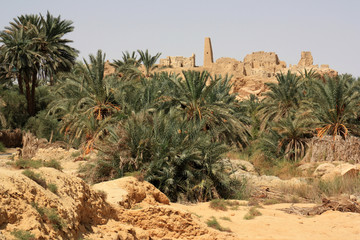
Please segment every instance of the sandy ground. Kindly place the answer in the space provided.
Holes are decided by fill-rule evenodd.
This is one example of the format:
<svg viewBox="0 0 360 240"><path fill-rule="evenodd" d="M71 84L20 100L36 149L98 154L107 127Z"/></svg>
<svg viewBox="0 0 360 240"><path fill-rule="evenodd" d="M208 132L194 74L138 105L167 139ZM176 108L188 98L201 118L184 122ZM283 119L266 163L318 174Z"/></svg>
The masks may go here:
<svg viewBox="0 0 360 240"><path fill-rule="evenodd" d="M264 208L257 209L263 214L251 220L246 220L242 217L249 211L249 206L240 206L237 210L219 211L209 208L209 203L200 203L192 205L171 204L172 207L190 212L194 215L199 217L200 221L205 222L213 216L217 219L221 226L228 228L237 235L239 239L248 240L268 240L272 239L281 240L303 240L307 239L326 240L337 240L341 239L354 240L360 240L360 214L352 213L344 213L332 211L328 211L321 215L312 217L301 216L288 214L278 209L288 208L291 204L280 204L264 206ZM294 206L308 207L315 206L312 204L297 204ZM221 217L228 217L231 221L221 219Z"/></svg>
<svg viewBox="0 0 360 240"><path fill-rule="evenodd" d="M163 204L164 208L173 208L177 210L181 210L193 214L194 218L198 218L201 222L205 222L212 217L216 218L220 225L231 230L238 239L247 240L268 240L272 239L281 240L303 240L307 239L324 240L337 240L341 239L352 240L360 240L360 214L352 213L345 213L330 211L324 213L324 214L312 217L301 216L289 214L278 209L290 207L291 204L284 204L268 205L258 209L263 214L251 220L245 220L244 215L248 212L249 208L244 202L237 210L231 210L223 211L211 209L208 203L203 203L184 205L186 204L173 203L169 206ZM74 174L75 168L80 164L77 162L69 162L63 163L64 172ZM0 168L6 168L9 170L17 171L6 164L10 157L5 155L0 155ZM295 206L311 207L311 204L296 204ZM231 221L221 219L226 216ZM14 148L7 151L10 153L14 152ZM114 189L111 191L121 191L121 189Z"/></svg>

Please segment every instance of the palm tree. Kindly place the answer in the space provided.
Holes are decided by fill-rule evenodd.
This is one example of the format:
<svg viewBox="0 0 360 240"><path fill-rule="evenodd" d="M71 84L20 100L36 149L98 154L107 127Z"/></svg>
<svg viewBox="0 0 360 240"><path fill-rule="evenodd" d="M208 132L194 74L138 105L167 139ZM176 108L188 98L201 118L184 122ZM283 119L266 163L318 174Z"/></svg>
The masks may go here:
<svg viewBox="0 0 360 240"><path fill-rule="evenodd" d="M25 83L25 92L28 108L28 113L32 116L36 114L35 97L35 90L39 83L38 79L39 75L45 77L51 77L58 71L69 70L74 63L77 51L67 45L70 41L63 38L64 34L71 32L73 30L72 23L68 21L61 21L60 17L54 18L48 13L46 18L36 15L22 15L15 19L10 23L10 27L6 27L0 34L0 40L3 44L1 47L1 52L4 56L4 63L7 67L9 73L16 72L20 93L23 93L23 86Z"/></svg>
<svg viewBox="0 0 360 240"><path fill-rule="evenodd" d="M205 71L200 73L195 71L183 71L184 81L180 78L172 78L170 79L173 84L172 91L168 99L168 102L172 102L173 106L177 107L187 121L200 122L204 122L204 130L209 130L213 137L218 140L222 139L226 139L231 142L243 145L247 142L247 138L248 134L244 119L237 115L239 104L236 100L234 95L229 93L231 86L229 77L222 78L221 76L216 76L213 78Z"/></svg>
<svg viewBox="0 0 360 240"><path fill-rule="evenodd" d="M162 53L158 53L154 56L151 56L147 49L145 52L141 50L137 50L140 56L140 60L143 65L144 65L145 69L145 77L147 78L151 76L151 72L157 68L159 66L155 65L157 60L158 60L161 54Z"/></svg>
<svg viewBox="0 0 360 240"><path fill-rule="evenodd" d="M265 84L269 87L269 90L263 94L265 96L262 107L259 111L259 115L262 119L262 130L266 127L270 121L275 121L288 116L295 110L299 109L304 102L304 96L300 86L301 82L300 77L288 71L289 72L285 75L282 73L276 75L277 83L269 83Z"/></svg>
<svg viewBox="0 0 360 240"><path fill-rule="evenodd" d="M302 115L294 116L288 116L284 118L273 124L272 130L273 130L278 134L279 138L277 146L277 152L283 152L284 156L288 159L296 161L303 158L305 154L307 147L307 141L312 135L312 127L314 124L312 117L307 113L303 113Z"/></svg>
<svg viewBox="0 0 360 240"><path fill-rule="evenodd" d="M122 56L122 60L114 60L112 64L111 65L115 67L118 73L119 72L120 74L122 79L125 80L129 80L138 79L141 75L141 70L140 72L139 68L141 65L140 59L137 59L136 52L129 53L127 50L125 53L123 51Z"/></svg>
<svg viewBox="0 0 360 240"><path fill-rule="evenodd" d="M340 135L345 139L349 132L358 132L358 125L351 122L358 117L360 95L359 88L359 83L354 79L347 75L343 75L338 77L325 77L325 82L315 82L315 85L317 92L312 98L314 102L313 107L313 112L318 121L317 124L318 125L317 132L318 137L321 137L326 134L329 134L333 136Z"/></svg>
<svg viewBox="0 0 360 240"><path fill-rule="evenodd" d="M74 27L72 26L73 22L68 20L61 20L60 16L56 17L52 16L48 11L45 17L41 15L41 29L40 36L37 40L36 43L39 47L38 51L42 54L43 65L43 69L44 75L49 77L50 81L50 85L54 85L54 74L60 71L63 72L69 72L75 63L75 60L78 54L77 50L67 45L73 41L63 38L64 35L73 31Z"/></svg>
<svg viewBox="0 0 360 240"><path fill-rule="evenodd" d="M85 138L86 142L86 151L89 152L93 147L96 139L104 133L106 126L104 122L109 123L114 115L121 110L114 98L114 90L110 83L114 82L110 80L113 76L104 77L105 56L100 49L96 56L90 55L90 63L84 59L84 65L78 64L71 73L62 74L61 84L59 84L55 93L58 95L58 98L50 104L50 110L49 114L57 114L63 119L61 131L70 136L72 140Z"/></svg>

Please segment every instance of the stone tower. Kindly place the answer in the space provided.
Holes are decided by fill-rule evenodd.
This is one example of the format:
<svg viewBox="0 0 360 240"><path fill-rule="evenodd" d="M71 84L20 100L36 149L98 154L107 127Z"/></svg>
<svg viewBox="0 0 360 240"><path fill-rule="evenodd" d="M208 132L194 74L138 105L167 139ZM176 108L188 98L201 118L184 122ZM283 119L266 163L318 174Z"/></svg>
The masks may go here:
<svg viewBox="0 0 360 240"><path fill-rule="evenodd" d="M204 51L204 62L203 67L211 67L211 66L213 62L213 54L212 50L211 41L209 37L207 37L205 38Z"/></svg>
<svg viewBox="0 0 360 240"><path fill-rule="evenodd" d="M302 51L301 54L301 58L298 64L299 68L300 66L303 67L308 67L313 65L313 59L312 55L310 51Z"/></svg>

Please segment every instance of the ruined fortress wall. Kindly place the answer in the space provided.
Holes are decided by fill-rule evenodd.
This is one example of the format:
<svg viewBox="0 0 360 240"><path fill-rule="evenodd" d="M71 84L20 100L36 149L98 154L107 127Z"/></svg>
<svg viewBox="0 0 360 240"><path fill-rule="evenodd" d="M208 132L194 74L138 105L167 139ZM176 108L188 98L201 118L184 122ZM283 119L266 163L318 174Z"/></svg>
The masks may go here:
<svg viewBox="0 0 360 240"><path fill-rule="evenodd" d="M169 56L163 59L160 59L160 63L159 64L160 66L171 67L176 67L174 68L183 67L187 68L191 67L195 67L195 54L192 54L192 56L187 58L188 57L178 56Z"/></svg>
<svg viewBox="0 0 360 240"><path fill-rule="evenodd" d="M319 66L313 64L313 58L311 52L307 51L301 52L300 60L297 65L291 65L287 66L286 62L280 60L277 54L273 52L266 52L262 51L254 52L245 56L242 62L233 58L218 58L215 63L213 60L213 53L210 38L205 38L204 55L204 65L199 67L195 66L195 53L190 57L174 56L176 57L170 56L160 60L160 66L170 67L168 68L160 68L155 71L163 71L172 72L177 74L181 74L183 70L207 71L212 75L216 74L224 76L227 74L232 76L233 90L231 91L237 92L240 98L244 98L251 94L259 95L267 89L265 82L276 82L276 73L285 73L289 70L294 73L299 74L312 69L316 71L321 75L337 76L337 72L334 70L329 68L329 65L323 64ZM111 67L109 63L107 61L107 67ZM110 72L111 68L106 70Z"/></svg>

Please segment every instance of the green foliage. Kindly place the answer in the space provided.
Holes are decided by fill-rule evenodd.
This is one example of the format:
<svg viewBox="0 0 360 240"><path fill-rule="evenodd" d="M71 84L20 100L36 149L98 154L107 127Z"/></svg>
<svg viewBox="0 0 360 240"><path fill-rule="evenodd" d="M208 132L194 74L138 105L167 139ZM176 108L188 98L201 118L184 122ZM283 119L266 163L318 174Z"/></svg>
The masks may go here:
<svg viewBox="0 0 360 240"><path fill-rule="evenodd" d="M40 215L42 218L45 214L45 208L39 206L36 202L32 202L31 205Z"/></svg>
<svg viewBox="0 0 360 240"><path fill-rule="evenodd" d="M47 115L47 110L42 110L44 111L37 112L39 113L35 116L29 118L25 126L25 129L30 130L30 132L37 136L39 138L45 138L54 142L54 141L58 141L63 139L63 137L60 133L59 128L59 122L57 119L54 115Z"/></svg>
<svg viewBox="0 0 360 240"><path fill-rule="evenodd" d="M210 217L212 218L208 219L206 223L208 227L210 227L216 229L220 231L226 232L230 232L232 231L228 228L225 228L221 226L215 217Z"/></svg>
<svg viewBox="0 0 360 240"><path fill-rule="evenodd" d="M81 154L81 152L80 151L76 151L72 153L71 156L71 157L75 158L80 156Z"/></svg>
<svg viewBox="0 0 360 240"><path fill-rule="evenodd" d="M56 209L52 208L48 209L46 209L45 214L46 216L52 224L54 229L59 230L63 229L66 225L64 220L59 216Z"/></svg>
<svg viewBox="0 0 360 240"><path fill-rule="evenodd" d="M141 75L141 70L140 72L139 68L141 64L141 60L136 56L136 52L129 53L128 51L122 53L122 60L114 60L114 61L111 65L115 67L117 72L121 74L121 80L124 81L130 81L139 79Z"/></svg>
<svg viewBox="0 0 360 240"><path fill-rule="evenodd" d="M275 121L288 116L296 110L303 104L304 96L301 88L301 84L300 77L288 71L289 72L285 75L282 73L276 75L277 83L267 83L268 88L269 86L269 91L264 93L265 99L264 97L263 103L264 103L259 111L259 115L262 119L262 128L264 129L268 123L275 120Z"/></svg>
<svg viewBox="0 0 360 240"><path fill-rule="evenodd" d="M329 181L325 181L321 180L318 182L314 184L320 193L324 194L327 196L334 196L346 193L349 194L356 194L360 192L360 176L356 176L358 177L349 177L351 178L343 177L337 177Z"/></svg>
<svg viewBox="0 0 360 240"><path fill-rule="evenodd" d="M49 161L35 160L28 159L24 159L20 158L20 159L15 161L14 164L17 168L22 169L35 168L35 169L39 168L43 166L45 167L49 167L54 168L61 171L62 169L61 165L59 161L53 159Z"/></svg>
<svg viewBox="0 0 360 240"><path fill-rule="evenodd" d="M244 217L245 220L249 220L253 219L257 216L261 216L262 215L260 211L258 211L256 207L251 207L248 212Z"/></svg>
<svg viewBox="0 0 360 240"><path fill-rule="evenodd" d="M12 235L16 238L14 239L21 240L35 240L35 235L33 234L29 231L21 230L17 230L17 229L13 231L12 230L11 235Z"/></svg>
<svg viewBox="0 0 360 240"><path fill-rule="evenodd" d="M213 199L215 200L211 200L210 204L210 208L212 208L216 210L218 210L227 211L228 209L227 210L227 205L224 199Z"/></svg>
<svg viewBox="0 0 360 240"><path fill-rule="evenodd" d="M110 77L104 77L105 56L100 49L96 56L90 55L90 62L84 61L85 65L78 64L74 70L70 73L62 76L55 92L61 100L57 99L52 102L49 107L50 109L49 113L62 118L60 131L73 142L77 139L81 141L85 141L84 145L85 153L89 153L94 147L95 142L105 134L105 128L112 123L112 116L116 114L120 109L114 99L114 91L111 85Z"/></svg>
<svg viewBox="0 0 360 240"><path fill-rule="evenodd" d="M0 142L0 152L5 152L6 150L6 148L2 142Z"/></svg>
<svg viewBox="0 0 360 240"><path fill-rule="evenodd" d="M48 12L46 16L38 15L22 15L14 19L6 29L0 33L0 40L3 44L1 48L2 61L9 74L14 74L18 83L20 94L24 94L24 86L27 105L27 111L30 116L36 115L35 90L40 83L38 76L48 77L50 84L53 84L53 76L58 72L63 71L67 71L73 66L78 51L68 45L71 41L63 38L64 35L73 31L72 21L62 20L59 17L54 17ZM12 72L13 68L16 71Z"/></svg>
<svg viewBox="0 0 360 240"><path fill-rule="evenodd" d="M47 183L47 188L52 192L55 194L57 194L58 190L58 189L57 185L53 183L49 183L48 185Z"/></svg>
<svg viewBox="0 0 360 240"><path fill-rule="evenodd" d="M6 121L0 122L1 128L12 128L12 129L24 127L29 117L26 107L26 99L24 95L19 95L18 91L13 88L8 88L0 91L2 101L3 99L3 104L0 108L0 111Z"/></svg>
<svg viewBox="0 0 360 240"><path fill-rule="evenodd" d="M221 220L232 222L230 218L225 216L226 217L220 217Z"/></svg>
<svg viewBox="0 0 360 240"><path fill-rule="evenodd" d="M334 136L339 135L345 138L348 134L350 132L358 135L359 131L359 123L354 124L354 120L358 118L360 96L359 87L359 83L353 78L348 75L344 75L332 78L328 77L325 78L325 82L315 82L314 85L318 93L311 97L314 102L313 107L313 112L318 121L316 122L318 127L317 132L319 137L328 134Z"/></svg>
<svg viewBox="0 0 360 240"><path fill-rule="evenodd" d="M236 210L239 205L240 205L239 202L235 201L226 200L222 199L214 199L210 201L210 208L217 210L226 211L227 211L230 206L231 211L232 210Z"/></svg>
<svg viewBox="0 0 360 240"><path fill-rule="evenodd" d="M41 175L36 173L32 171L27 169L28 170L25 170L21 173L31 179L44 188L47 188L47 185L45 180Z"/></svg>
<svg viewBox="0 0 360 240"><path fill-rule="evenodd" d="M54 159L49 160L51 161L44 161L43 164L45 167L48 167L56 169L61 171L63 169L60 162Z"/></svg>
<svg viewBox="0 0 360 240"><path fill-rule="evenodd" d="M20 159L15 161L14 165L18 168L22 169L35 168L35 169L40 168L43 164L41 160L37 160L25 159L20 158Z"/></svg>
<svg viewBox="0 0 360 240"><path fill-rule="evenodd" d="M156 61L157 61L161 54L162 53L158 53L154 56L151 56L148 51L148 50L145 51L139 50L137 51L140 56L140 60L143 65L144 65L145 69L145 77L149 77L151 76L151 72L157 68L157 65L155 65Z"/></svg>
<svg viewBox="0 0 360 240"><path fill-rule="evenodd" d="M36 210L40 215L43 220L47 222L50 222L55 230L62 230L66 225L65 220L60 216L55 208L50 208L40 207L37 203L33 202L31 204Z"/></svg>

